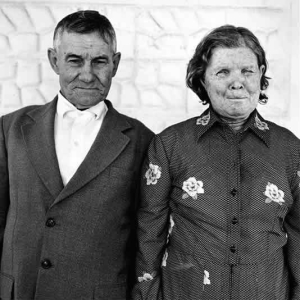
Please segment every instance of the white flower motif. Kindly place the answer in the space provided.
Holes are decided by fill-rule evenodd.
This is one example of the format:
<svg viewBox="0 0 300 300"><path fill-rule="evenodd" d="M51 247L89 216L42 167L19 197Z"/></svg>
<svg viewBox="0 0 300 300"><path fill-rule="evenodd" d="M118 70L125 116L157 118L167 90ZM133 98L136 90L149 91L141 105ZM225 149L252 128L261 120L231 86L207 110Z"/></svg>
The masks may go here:
<svg viewBox="0 0 300 300"><path fill-rule="evenodd" d="M161 265L162 267L166 267L167 257L168 259L168 253L167 249L166 249L163 257Z"/></svg>
<svg viewBox="0 0 300 300"><path fill-rule="evenodd" d="M300 171L297 171L297 174L299 178L300 176Z"/></svg>
<svg viewBox="0 0 300 300"><path fill-rule="evenodd" d="M281 205L282 205L283 202L285 202L284 197L284 193L281 189L280 191L277 186L269 182L268 183L266 187L266 191L265 189L264 195L267 197L265 201L266 203L270 203L273 201Z"/></svg>
<svg viewBox="0 0 300 300"><path fill-rule="evenodd" d="M167 238L166 244L170 243L169 242L170 236L172 232L174 225L175 225L172 214L170 214L169 225L168 233ZM166 262L168 257L168 253L167 249L166 249L163 257L161 266L167 267L166 266Z"/></svg>
<svg viewBox="0 0 300 300"><path fill-rule="evenodd" d="M153 280L154 276L154 272L150 274L151 273L148 273L144 272L143 275L144 276L138 277L138 281L141 282Z"/></svg>
<svg viewBox="0 0 300 300"><path fill-rule="evenodd" d="M145 178L147 179L147 185L151 185L151 184L155 185L160 177L161 177L161 167L157 166L159 165L155 165L151 163L149 165L149 169L147 170L145 174Z"/></svg>
<svg viewBox="0 0 300 300"><path fill-rule="evenodd" d="M205 126L209 123L210 119L210 112L208 112L208 114L201 117L197 119L196 124L197 125L201 125Z"/></svg>
<svg viewBox="0 0 300 300"><path fill-rule="evenodd" d="M210 279L209 278L209 272L205 270L204 271L204 275L203 284L206 285L210 285L211 283Z"/></svg>
<svg viewBox="0 0 300 300"><path fill-rule="evenodd" d="M183 182L183 184L182 188L186 193L183 194L182 198L184 199L190 196L194 199L196 200L197 198L197 194L201 194L204 193L203 184L203 182L201 181L197 181L195 177L190 177L189 179Z"/></svg>
<svg viewBox="0 0 300 300"><path fill-rule="evenodd" d="M267 123L260 120L256 114L255 118L255 122L254 126L258 128L258 129L263 131L268 130L269 130L268 124Z"/></svg>
<svg viewBox="0 0 300 300"><path fill-rule="evenodd" d="M168 235L170 235L175 224L173 218L172 214L170 214L169 225Z"/></svg>

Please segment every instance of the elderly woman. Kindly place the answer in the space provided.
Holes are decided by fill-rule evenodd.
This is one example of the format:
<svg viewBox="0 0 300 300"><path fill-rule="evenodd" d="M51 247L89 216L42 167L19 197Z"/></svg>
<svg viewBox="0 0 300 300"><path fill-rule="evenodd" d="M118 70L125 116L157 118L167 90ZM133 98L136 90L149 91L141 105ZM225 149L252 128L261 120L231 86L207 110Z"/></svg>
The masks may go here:
<svg viewBox="0 0 300 300"><path fill-rule="evenodd" d="M169 127L155 137L150 146L144 165L141 201L138 217L139 223L139 248L137 258L137 283L133 292L133 299L198 300L245 300L300 300L300 141L288 130L264 119L257 111L257 105L267 103L267 97L264 92L268 85L267 64L265 53L258 40L249 29L227 25L214 29L200 42L188 66L187 75L187 84L209 108L200 116Z"/></svg>

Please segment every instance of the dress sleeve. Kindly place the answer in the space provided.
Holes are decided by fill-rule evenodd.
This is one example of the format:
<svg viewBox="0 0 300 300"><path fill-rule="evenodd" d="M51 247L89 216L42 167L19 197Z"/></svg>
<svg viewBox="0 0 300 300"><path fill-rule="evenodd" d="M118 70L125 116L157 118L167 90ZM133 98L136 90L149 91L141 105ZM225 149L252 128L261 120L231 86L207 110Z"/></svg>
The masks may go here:
<svg viewBox="0 0 300 300"><path fill-rule="evenodd" d="M144 161L142 169L141 188L141 198L138 213L138 251L137 256L136 283L132 294L134 300L153 300L162 299L161 290L161 278L160 273L162 261L167 239L169 220L169 195L171 184L169 165L169 161L162 140L158 134L153 140L149 147L147 155Z"/></svg>
<svg viewBox="0 0 300 300"><path fill-rule="evenodd" d="M290 288L290 300L300 300L300 144L298 150L298 167L295 174L292 182L291 189L293 197L293 205L285 219L285 229L287 233L288 237L287 243L285 247L286 259L288 266L290 276L289 280Z"/></svg>
<svg viewBox="0 0 300 300"><path fill-rule="evenodd" d="M9 184L8 177L7 156L7 152L5 144L5 140L3 130L3 118L4 117L0 118L0 257L2 256L2 252L3 240L4 230L6 222L6 217L9 204Z"/></svg>

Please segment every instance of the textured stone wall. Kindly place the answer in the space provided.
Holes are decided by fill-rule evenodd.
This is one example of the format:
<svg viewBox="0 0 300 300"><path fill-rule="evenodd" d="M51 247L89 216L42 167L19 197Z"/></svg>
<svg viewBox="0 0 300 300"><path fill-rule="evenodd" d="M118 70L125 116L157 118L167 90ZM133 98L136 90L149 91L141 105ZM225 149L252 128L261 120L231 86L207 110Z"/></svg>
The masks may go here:
<svg viewBox="0 0 300 300"><path fill-rule="evenodd" d="M67 14L80 9L95 9L106 15L111 21L116 30L119 50L122 54L122 60L108 97L119 111L139 119L157 133L169 125L200 113L207 107L199 104L196 96L185 87L186 66L201 38L214 27L225 24L230 24L247 27L257 35L266 51L269 62L268 76L272 78L268 91L269 103L259 109L265 117L289 128L300 137L299 72L299 17L299 7L298 0L178 0L157 1L105 0L92 1L88 0L76 3L70 0L58 1L2 1L0 7L0 115L30 104L41 104L52 100L59 88L57 75L52 71L47 60L47 48L52 46L52 35L56 23Z"/></svg>

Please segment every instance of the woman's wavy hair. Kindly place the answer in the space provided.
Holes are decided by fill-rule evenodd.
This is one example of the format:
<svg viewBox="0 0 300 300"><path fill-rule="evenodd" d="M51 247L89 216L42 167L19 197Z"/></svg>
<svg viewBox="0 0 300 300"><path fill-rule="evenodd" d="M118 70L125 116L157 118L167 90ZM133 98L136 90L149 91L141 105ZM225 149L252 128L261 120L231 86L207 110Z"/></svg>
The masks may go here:
<svg viewBox="0 0 300 300"><path fill-rule="evenodd" d="M209 104L210 100L205 88L201 82L204 82L206 69L210 61L214 49L219 48L231 48L246 47L252 50L257 58L259 69L263 64L265 67L261 79L260 85L261 93L260 91L259 102L266 105L268 97L262 91L267 89L269 83L268 79L271 79L265 75L267 70L268 64L266 59L265 52L256 36L249 30L243 27L237 27L230 25L224 25L215 29L206 35L200 42L196 48L195 52L189 63L187 68L186 81L187 86L193 90L201 100L202 104Z"/></svg>

